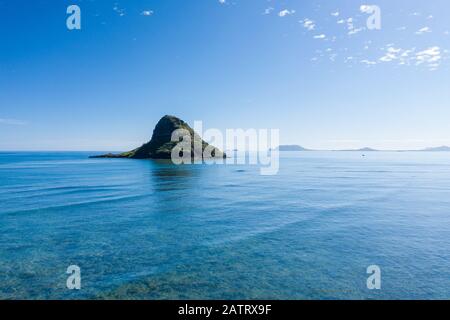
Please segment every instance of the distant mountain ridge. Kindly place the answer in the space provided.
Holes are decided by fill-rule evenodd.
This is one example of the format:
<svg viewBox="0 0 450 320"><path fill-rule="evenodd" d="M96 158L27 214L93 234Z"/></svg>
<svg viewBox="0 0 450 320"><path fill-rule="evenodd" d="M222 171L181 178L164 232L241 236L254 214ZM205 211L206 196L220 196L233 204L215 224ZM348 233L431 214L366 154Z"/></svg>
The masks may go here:
<svg viewBox="0 0 450 320"><path fill-rule="evenodd" d="M357 149L347 149L329 150L325 150L307 149L299 145L281 145L274 150L283 151L328 151L351 152L380 152L384 151L399 152L450 152L450 147L448 146L432 147L423 149L409 150L386 150L376 149L368 147L365 147Z"/></svg>
<svg viewBox="0 0 450 320"><path fill-rule="evenodd" d="M436 147L426 148L418 151L435 152L450 152L450 147L446 146L441 146L440 147Z"/></svg>
<svg viewBox="0 0 450 320"><path fill-rule="evenodd" d="M377 152L381 150L379 150L367 147L363 147L365 148L355 149L338 150L337 151L357 152Z"/></svg>
<svg viewBox="0 0 450 320"><path fill-rule="evenodd" d="M297 145L280 145L280 146L275 149L275 150L280 151L312 151L309 149L307 149L301 146Z"/></svg>

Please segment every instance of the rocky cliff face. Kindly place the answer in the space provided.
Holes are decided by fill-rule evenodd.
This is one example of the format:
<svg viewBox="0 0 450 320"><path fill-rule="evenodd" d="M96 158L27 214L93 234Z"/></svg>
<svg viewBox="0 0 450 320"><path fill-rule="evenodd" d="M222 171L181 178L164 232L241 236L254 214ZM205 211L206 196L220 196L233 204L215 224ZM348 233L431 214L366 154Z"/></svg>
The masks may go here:
<svg viewBox="0 0 450 320"><path fill-rule="evenodd" d="M188 131L191 137L192 144L191 145L191 158L203 159L203 151L210 145L202 140L200 136L185 122L177 117L166 115L159 121L154 130L151 140L140 147L131 151L119 154L108 154L92 157L95 158L120 158L143 159L171 159L172 150L179 142L172 142L171 139L173 132L178 129L183 129ZM216 157L221 157L225 158L226 156L223 152L216 148L214 148L212 155ZM194 141L203 147L201 153L195 150L194 149Z"/></svg>

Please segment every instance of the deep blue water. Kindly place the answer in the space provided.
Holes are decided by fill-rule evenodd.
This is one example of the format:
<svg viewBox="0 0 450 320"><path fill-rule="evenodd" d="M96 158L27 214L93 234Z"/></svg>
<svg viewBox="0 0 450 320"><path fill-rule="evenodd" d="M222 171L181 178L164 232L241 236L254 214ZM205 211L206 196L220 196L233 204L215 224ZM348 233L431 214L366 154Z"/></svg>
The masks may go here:
<svg viewBox="0 0 450 320"><path fill-rule="evenodd" d="M101 298L196 299L419 299L450 299L450 153L368 153L363 158L359 152L304 152L283 154L278 176L261 176L257 166L214 166L202 165L178 166L150 160L88 159L89 153L0 153L0 298L43 299ZM73 264L81 267L82 289L74 292L66 288L66 268ZM373 264L380 266L382 273L382 289L374 291L366 288L366 268Z"/></svg>

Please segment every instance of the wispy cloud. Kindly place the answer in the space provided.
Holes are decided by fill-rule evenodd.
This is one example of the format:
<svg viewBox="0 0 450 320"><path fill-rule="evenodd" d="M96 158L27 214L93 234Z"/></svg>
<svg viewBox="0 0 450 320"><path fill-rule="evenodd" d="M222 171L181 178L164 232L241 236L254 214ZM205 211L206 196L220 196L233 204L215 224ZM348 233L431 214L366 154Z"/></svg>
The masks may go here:
<svg viewBox="0 0 450 320"><path fill-rule="evenodd" d="M273 7L269 7L265 9L263 13L265 15L269 15L274 9Z"/></svg>
<svg viewBox="0 0 450 320"><path fill-rule="evenodd" d="M114 11L120 16L125 16L125 9L121 8L116 4L115 6L114 4L113 11Z"/></svg>
<svg viewBox="0 0 450 320"><path fill-rule="evenodd" d="M348 33L348 35L353 35L358 33L364 30L366 28L352 28Z"/></svg>
<svg viewBox="0 0 450 320"><path fill-rule="evenodd" d="M416 32L417 35L421 35L425 33L429 33L431 32L431 28L427 27L424 27L422 28Z"/></svg>
<svg viewBox="0 0 450 320"><path fill-rule="evenodd" d="M0 118L0 124L9 125L14 125L18 126L27 125L28 123L28 122L21 120L14 119Z"/></svg>
<svg viewBox="0 0 450 320"><path fill-rule="evenodd" d="M390 46L387 50L386 54L382 57L381 56L380 61L387 62L389 62L398 59L398 54L401 50L402 49L398 49L391 47Z"/></svg>
<svg viewBox="0 0 450 320"><path fill-rule="evenodd" d="M407 66L409 65L422 66L422 65L426 67L431 71L437 70L440 65L442 58L443 54L440 47L436 46L427 48L427 49L417 52L416 48L406 49L396 48L392 45L389 45L386 50L384 55L378 60L381 62L395 62L400 65Z"/></svg>
<svg viewBox="0 0 450 320"><path fill-rule="evenodd" d="M361 59L361 63L368 65L368 66L372 65L376 65L377 63L378 62L368 60L366 59L362 60Z"/></svg>
<svg viewBox="0 0 450 320"><path fill-rule="evenodd" d="M301 24L302 22L303 27L310 31L314 30L315 29L315 25L314 21L311 20L307 18L305 19L300 21Z"/></svg>
<svg viewBox="0 0 450 320"><path fill-rule="evenodd" d="M368 13L368 14L372 13L372 9L373 10L371 5L361 5L360 7L360 11L363 13Z"/></svg>
<svg viewBox="0 0 450 320"><path fill-rule="evenodd" d="M436 47L431 47L425 50L416 53L416 65L420 65L424 64L428 66L430 68L430 72L436 70L440 63L442 57L441 55L441 51L440 47L434 46Z"/></svg>
<svg viewBox="0 0 450 320"><path fill-rule="evenodd" d="M280 11L278 15L281 17L283 17L294 14L297 11L293 10L283 9L285 10Z"/></svg>
<svg viewBox="0 0 450 320"><path fill-rule="evenodd" d="M145 10L141 12L141 15L146 16L152 16L154 12L151 10Z"/></svg>

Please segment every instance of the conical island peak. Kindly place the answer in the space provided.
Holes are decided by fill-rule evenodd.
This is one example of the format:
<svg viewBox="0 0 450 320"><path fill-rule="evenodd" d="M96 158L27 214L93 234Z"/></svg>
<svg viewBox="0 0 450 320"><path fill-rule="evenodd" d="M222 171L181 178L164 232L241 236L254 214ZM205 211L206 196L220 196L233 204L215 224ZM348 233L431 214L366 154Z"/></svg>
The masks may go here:
<svg viewBox="0 0 450 320"><path fill-rule="evenodd" d="M119 158L142 159L171 159L172 150L180 141L172 141L172 135L175 130L183 129L190 133L191 140L191 154L192 158L204 158L204 150L209 146L186 122L175 116L170 115L166 115L161 118L153 130L153 134L151 140L138 148L130 151L118 154L108 154L90 157L93 158ZM213 147L212 155L216 157L221 157L226 158L226 154L217 148ZM201 153L193 147L196 145L202 145Z"/></svg>

